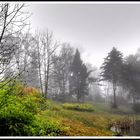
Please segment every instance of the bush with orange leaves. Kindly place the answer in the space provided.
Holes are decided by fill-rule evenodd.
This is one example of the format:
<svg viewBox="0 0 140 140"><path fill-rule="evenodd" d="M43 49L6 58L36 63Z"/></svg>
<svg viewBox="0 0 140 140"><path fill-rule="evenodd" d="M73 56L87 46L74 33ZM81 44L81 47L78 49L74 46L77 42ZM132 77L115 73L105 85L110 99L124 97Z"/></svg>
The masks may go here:
<svg viewBox="0 0 140 140"><path fill-rule="evenodd" d="M29 87L31 86L27 87L24 87L23 90L23 94L31 94L35 96L39 96L37 95L40 94L39 90L37 88L33 87Z"/></svg>
<svg viewBox="0 0 140 140"><path fill-rule="evenodd" d="M27 105L30 103L34 103L38 109L38 111L43 110L45 110L47 107L47 100L44 98L42 96L39 90L40 89L38 89L34 87L29 86L25 86L17 80L18 81L15 81L14 85L11 91L9 92L11 92L18 98L22 100L23 100L27 101L28 99L29 103Z"/></svg>
<svg viewBox="0 0 140 140"><path fill-rule="evenodd" d="M35 103L36 103L39 109L39 110L43 110L47 109L48 104L47 106L47 100L41 96L41 94L37 88L31 87L23 87L22 96L26 97L24 98L28 97L29 99L30 100Z"/></svg>

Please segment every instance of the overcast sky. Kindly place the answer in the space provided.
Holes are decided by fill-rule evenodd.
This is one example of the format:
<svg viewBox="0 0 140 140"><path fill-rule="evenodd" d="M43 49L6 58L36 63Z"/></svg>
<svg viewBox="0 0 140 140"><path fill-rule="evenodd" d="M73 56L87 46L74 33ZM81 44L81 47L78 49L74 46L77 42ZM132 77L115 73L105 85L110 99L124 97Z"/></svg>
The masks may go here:
<svg viewBox="0 0 140 140"><path fill-rule="evenodd" d="M140 48L140 4L46 4L29 4L28 10L33 14L30 19L32 28L33 30L38 29L44 30L48 28L49 30L54 32L55 39L65 42L71 43L75 48L78 47L82 53L82 58L87 61L98 67L100 67L103 62L103 58L107 56L107 53L111 50L113 46L118 48L125 56L129 54L135 54L138 48Z"/></svg>

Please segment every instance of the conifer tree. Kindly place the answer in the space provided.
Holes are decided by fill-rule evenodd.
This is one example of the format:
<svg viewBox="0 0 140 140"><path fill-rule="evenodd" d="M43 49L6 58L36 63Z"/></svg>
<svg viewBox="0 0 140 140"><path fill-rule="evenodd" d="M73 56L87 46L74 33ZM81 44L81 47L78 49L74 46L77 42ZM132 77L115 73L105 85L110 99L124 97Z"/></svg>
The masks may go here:
<svg viewBox="0 0 140 140"><path fill-rule="evenodd" d="M101 76L104 78L101 80L106 80L112 83L113 89L113 97L114 99L113 106L111 107L116 108L117 108L116 93L117 84L120 82L122 74L122 65L123 67L122 63L123 65L122 55L120 51L118 51L114 46L113 48L106 58L105 57L104 64L103 62L101 69L102 69Z"/></svg>
<svg viewBox="0 0 140 140"><path fill-rule="evenodd" d="M88 79L90 72L89 73L85 64L84 65L81 59L80 54L77 48L76 51L76 52L74 56L73 62L71 68L71 78L70 91L74 94L75 94L77 98L77 102L78 102L82 99L84 102L84 96L88 94Z"/></svg>

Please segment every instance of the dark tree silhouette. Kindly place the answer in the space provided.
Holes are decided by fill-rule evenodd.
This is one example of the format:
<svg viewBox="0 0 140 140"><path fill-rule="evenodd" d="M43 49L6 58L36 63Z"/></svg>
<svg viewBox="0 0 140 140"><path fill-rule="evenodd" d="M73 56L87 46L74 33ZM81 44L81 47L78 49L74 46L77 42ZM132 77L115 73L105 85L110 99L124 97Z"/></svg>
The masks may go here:
<svg viewBox="0 0 140 140"><path fill-rule="evenodd" d="M123 66L123 74L122 83L123 87L129 91L129 97L132 97L133 101L133 106L135 107L140 97L140 85L139 87L140 79L140 61L138 56L134 55L129 55L125 60L125 62Z"/></svg>
<svg viewBox="0 0 140 140"><path fill-rule="evenodd" d="M84 96L88 94L88 80L90 72L89 70L88 72L86 65L84 64L83 63L81 59L80 54L77 48L76 51L76 52L74 56L73 62L71 68L71 78L70 91L71 93L76 95L77 99L77 102L79 102L81 98L84 102Z"/></svg>
<svg viewBox="0 0 140 140"><path fill-rule="evenodd" d="M106 58L105 57L104 64L103 62L101 69L102 69L101 76L104 78L101 80L106 80L112 83L113 88L113 92L114 102L112 107L115 108L117 108L116 93L116 89L117 85L120 81L122 73L122 67L123 63L122 56L121 52L119 51L114 47L113 48Z"/></svg>

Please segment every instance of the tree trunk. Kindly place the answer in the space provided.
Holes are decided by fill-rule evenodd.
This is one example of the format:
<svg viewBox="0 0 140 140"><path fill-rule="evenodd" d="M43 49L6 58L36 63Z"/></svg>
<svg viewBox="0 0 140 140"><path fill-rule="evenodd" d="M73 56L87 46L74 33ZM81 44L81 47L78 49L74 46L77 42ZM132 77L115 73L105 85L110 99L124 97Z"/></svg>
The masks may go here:
<svg viewBox="0 0 140 140"><path fill-rule="evenodd" d="M65 89L65 85L64 72L63 74L62 78L63 76L62 83L62 90L63 100L64 102L66 98L65 97L66 90Z"/></svg>
<svg viewBox="0 0 140 140"><path fill-rule="evenodd" d="M37 47L38 61L38 67L39 75L40 85L40 89L43 96L43 86L42 82L41 69L41 60L40 56L41 56L39 48L39 41L38 40L37 44L38 42Z"/></svg>
<svg viewBox="0 0 140 140"><path fill-rule="evenodd" d="M45 98L47 98L48 90L49 79L49 75L50 65L50 59L48 57L47 68L46 78L45 82L46 80L45 87Z"/></svg>
<svg viewBox="0 0 140 140"><path fill-rule="evenodd" d="M135 92L134 90L132 95L133 97L133 105L136 105L136 100L135 96Z"/></svg>
<svg viewBox="0 0 140 140"><path fill-rule="evenodd" d="M85 96L83 94L83 99L82 100L84 104L85 101Z"/></svg>
<svg viewBox="0 0 140 140"><path fill-rule="evenodd" d="M79 104L80 99L79 95L79 91L77 91L77 101Z"/></svg>
<svg viewBox="0 0 140 140"><path fill-rule="evenodd" d="M133 97L133 105L135 105L136 104L135 97Z"/></svg>
<svg viewBox="0 0 140 140"><path fill-rule="evenodd" d="M77 101L79 104L79 97L77 97Z"/></svg>
<svg viewBox="0 0 140 140"><path fill-rule="evenodd" d="M7 13L8 15L9 5L10 4L7 4L5 5L6 9L5 7L4 19L4 23L0 37L0 43L1 43L6 29L7 17L8 17Z"/></svg>
<svg viewBox="0 0 140 140"><path fill-rule="evenodd" d="M116 93L116 83L113 83L113 95L114 99L113 108L117 108Z"/></svg>

